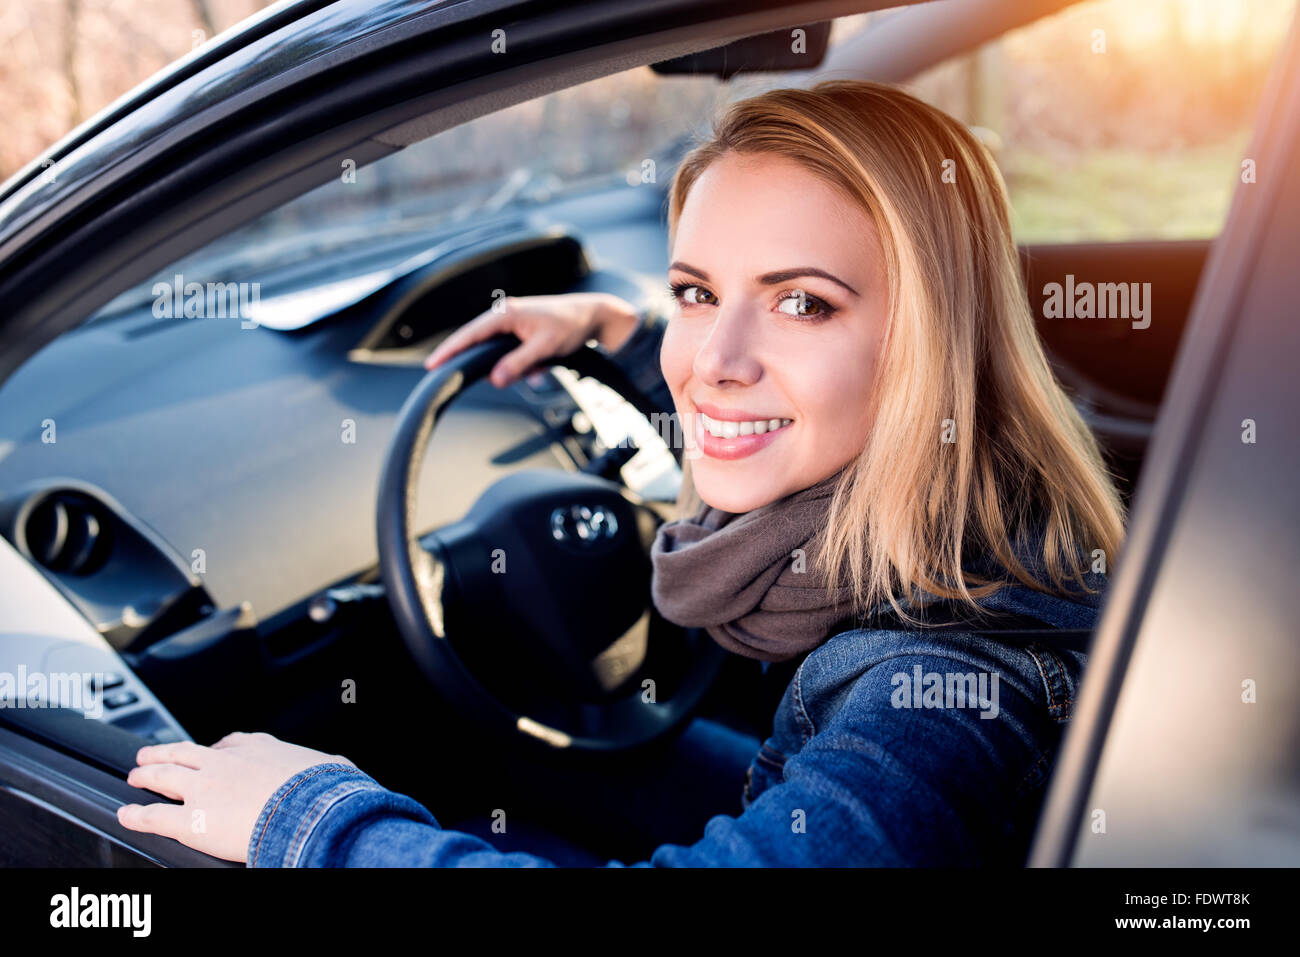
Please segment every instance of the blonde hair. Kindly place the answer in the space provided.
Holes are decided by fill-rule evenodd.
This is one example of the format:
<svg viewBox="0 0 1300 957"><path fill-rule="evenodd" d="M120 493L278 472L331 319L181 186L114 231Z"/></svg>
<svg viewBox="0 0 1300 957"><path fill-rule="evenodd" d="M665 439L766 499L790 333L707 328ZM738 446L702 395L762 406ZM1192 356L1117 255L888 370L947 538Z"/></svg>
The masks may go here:
<svg viewBox="0 0 1300 957"><path fill-rule="evenodd" d="M1003 587L1003 577L974 575L963 563L974 553L994 557L1016 580L1039 591L1062 593L1070 581L1091 592L1083 580L1097 548L1112 563L1124 535L1124 508L1092 434L1055 378L1038 339L1011 230L1005 186L987 150L960 122L898 89L865 81L832 80L804 89L778 89L732 104L716 122L712 137L691 150L674 173L669 194L668 222L670 245L688 193L705 168L727 153L773 154L795 160L855 201L872 216L881 238L890 294L890 315L870 397L875 419L870 438L834 489L823 536L810 555L830 589L847 574L855 612L863 613L886 603L911 622L900 603L935 596L968 604ZM1033 561L1022 562L1016 548L1034 540Z"/></svg>

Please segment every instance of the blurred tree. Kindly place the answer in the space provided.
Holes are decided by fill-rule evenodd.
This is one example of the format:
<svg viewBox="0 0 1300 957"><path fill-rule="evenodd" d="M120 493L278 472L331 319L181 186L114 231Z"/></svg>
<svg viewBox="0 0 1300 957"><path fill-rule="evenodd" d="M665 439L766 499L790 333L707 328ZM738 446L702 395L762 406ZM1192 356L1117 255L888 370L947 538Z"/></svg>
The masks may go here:
<svg viewBox="0 0 1300 957"><path fill-rule="evenodd" d="M217 27L207 0L192 0L198 20L202 24L206 37L210 38L214 36L219 32Z"/></svg>
<svg viewBox="0 0 1300 957"><path fill-rule="evenodd" d="M0 0L0 114L6 118L6 136L0 139L0 180L6 179L71 130L141 82L192 50L194 30L202 30L206 40L269 5L272 0L13 0Z"/></svg>
<svg viewBox="0 0 1300 957"><path fill-rule="evenodd" d="M63 56L62 60L64 77L68 90L69 109L68 114L68 128L78 126L84 118L83 114L80 89L77 78L77 45L80 26L80 0L64 0L63 46Z"/></svg>

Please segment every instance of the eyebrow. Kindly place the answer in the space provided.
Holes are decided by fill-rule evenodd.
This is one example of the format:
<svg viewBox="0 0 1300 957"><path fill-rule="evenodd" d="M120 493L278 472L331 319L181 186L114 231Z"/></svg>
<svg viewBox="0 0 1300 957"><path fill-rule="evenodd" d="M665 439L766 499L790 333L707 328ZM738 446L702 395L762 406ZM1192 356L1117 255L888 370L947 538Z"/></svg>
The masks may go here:
<svg viewBox="0 0 1300 957"><path fill-rule="evenodd" d="M765 273L757 277L760 282L767 285L782 283L791 279L806 276L812 276L826 279L839 285L856 296L861 295L853 287L829 272L812 266L804 266ZM704 271L680 261L674 261L669 268L679 270L695 276L706 281L710 281L710 277Z"/></svg>

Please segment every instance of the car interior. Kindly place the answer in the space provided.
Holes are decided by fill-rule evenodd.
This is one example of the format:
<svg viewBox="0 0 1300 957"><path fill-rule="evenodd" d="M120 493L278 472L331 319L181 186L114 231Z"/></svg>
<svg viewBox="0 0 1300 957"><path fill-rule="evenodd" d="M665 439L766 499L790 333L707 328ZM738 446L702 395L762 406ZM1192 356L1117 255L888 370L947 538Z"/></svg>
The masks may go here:
<svg viewBox="0 0 1300 957"><path fill-rule="evenodd" d="M500 391L482 379L495 352L467 355L457 387L432 391L422 358L498 297L601 290L641 305L661 303L668 253L663 207L672 168L717 104L823 72L903 82L925 73L940 90L950 72L1067 3L1044 3L1011 19L983 18L975 30L926 31L922 8L825 20L808 38L828 48L812 70L783 58L785 30L732 41L722 47L602 75L433 132L416 120L392 128L387 156L358 164L158 267L57 337L0 383L0 556L4 576L34 592L53 585L70 610L60 621L33 615L25 640L5 648L13 662L104 674L104 717L87 722L74 709L0 710L0 726L122 779L141 743L189 738L207 744L234 730L266 730L287 741L347 756L386 786L428 803L445 825L471 828L500 806L561 827L591 852L629 860L646 858L660 837L620 815L595 813L603 768L629 773L700 717L763 740L790 670L718 653L704 634L665 623L650 605L648 547L658 523L671 519L682 476L680 456L651 429L649 400L596 351ZM1020 246L1027 291L1052 365L1099 439L1126 501L1136 486L1214 236L1031 237ZM1065 320L1047 313L1050 284L1150 283L1151 322ZM550 565L537 541L563 535L571 501L634 533ZM244 297L241 311L194 318L190 277L203 277L199 311L228 296ZM417 580L436 572L448 579L435 614ZM495 547L522 572L515 578L469 572L490 565ZM642 695L648 675L670 707L648 718ZM150 854L114 848L114 863L149 862Z"/></svg>

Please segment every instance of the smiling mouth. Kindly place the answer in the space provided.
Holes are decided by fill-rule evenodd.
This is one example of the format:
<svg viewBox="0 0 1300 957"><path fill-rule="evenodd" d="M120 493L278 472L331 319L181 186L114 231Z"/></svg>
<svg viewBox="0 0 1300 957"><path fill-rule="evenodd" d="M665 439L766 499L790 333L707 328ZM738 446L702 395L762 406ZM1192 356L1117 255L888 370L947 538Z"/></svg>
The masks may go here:
<svg viewBox="0 0 1300 957"><path fill-rule="evenodd" d="M701 412L700 421L705 431L717 438L733 438L773 432L792 423L794 419L784 418L775 418L739 421L714 419Z"/></svg>

